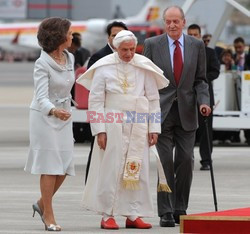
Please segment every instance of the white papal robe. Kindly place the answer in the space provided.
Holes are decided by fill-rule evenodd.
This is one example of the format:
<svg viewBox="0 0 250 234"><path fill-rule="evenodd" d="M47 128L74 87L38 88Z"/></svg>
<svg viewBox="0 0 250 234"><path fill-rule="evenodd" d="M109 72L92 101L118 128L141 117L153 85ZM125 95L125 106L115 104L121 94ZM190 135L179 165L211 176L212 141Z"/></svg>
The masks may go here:
<svg viewBox="0 0 250 234"><path fill-rule="evenodd" d="M139 183L140 190L131 190L125 189L122 185L122 180L124 171L124 167L130 141L131 131L133 123L121 122L117 117L110 123L91 123L92 134L95 135L102 132L106 132L107 136L107 143L105 151L99 149L96 136L94 145L87 183L84 190L83 201L83 206L88 209L103 214L128 216L133 215L141 217L152 217L154 213L152 200L150 192L149 175L149 155L148 134L144 134L143 141L144 147L143 152ZM149 113L160 113L159 96L157 83L152 72L142 67L135 66L134 59L127 63L120 60L117 53L108 56L116 63L97 66L94 70L89 99L89 111L94 111L100 114L94 118L100 120L101 112L105 117L107 113L124 113L126 117L126 107L129 103L123 103L122 99L113 100L111 101L117 103L113 106L105 102L108 95L121 94L136 97L146 97L148 100L148 105ZM151 121L148 125L148 129L147 133L160 133L161 129L160 121ZM124 89L122 85L127 76L128 89ZM145 60L145 57L136 55L136 60ZM165 84L168 84L167 79L162 76L166 80ZM105 63L105 59L99 63Z"/></svg>

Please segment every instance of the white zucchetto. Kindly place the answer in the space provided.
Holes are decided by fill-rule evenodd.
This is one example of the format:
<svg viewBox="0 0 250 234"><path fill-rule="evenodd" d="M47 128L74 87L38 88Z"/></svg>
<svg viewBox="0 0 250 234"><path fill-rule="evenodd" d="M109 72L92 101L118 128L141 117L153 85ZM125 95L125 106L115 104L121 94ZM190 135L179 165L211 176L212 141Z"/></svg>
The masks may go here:
<svg viewBox="0 0 250 234"><path fill-rule="evenodd" d="M122 30L118 33L117 34L113 40L113 44L115 48L118 48L122 42L127 41L131 41L131 40L135 41L136 46L137 45L137 41L138 42L136 37L135 36L131 31L127 30Z"/></svg>

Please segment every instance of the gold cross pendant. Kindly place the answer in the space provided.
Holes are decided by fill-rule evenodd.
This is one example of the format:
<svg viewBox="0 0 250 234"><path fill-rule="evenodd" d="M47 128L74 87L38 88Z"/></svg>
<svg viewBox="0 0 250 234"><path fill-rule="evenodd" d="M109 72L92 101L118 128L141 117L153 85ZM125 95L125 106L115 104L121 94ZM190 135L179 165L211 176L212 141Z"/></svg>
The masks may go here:
<svg viewBox="0 0 250 234"><path fill-rule="evenodd" d="M126 76L124 80L122 80L121 84L121 88L122 88L124 93L127 94L127 91L130 86L130 83L129 85L128 81Z"/></svg>

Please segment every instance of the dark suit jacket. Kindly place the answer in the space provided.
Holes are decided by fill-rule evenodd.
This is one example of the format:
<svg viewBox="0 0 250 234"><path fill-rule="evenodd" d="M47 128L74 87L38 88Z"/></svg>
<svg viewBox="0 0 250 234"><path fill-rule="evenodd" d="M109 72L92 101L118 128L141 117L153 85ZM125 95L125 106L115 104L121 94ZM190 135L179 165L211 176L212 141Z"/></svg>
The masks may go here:
<svg viewBox="0 0 250 234"><path fill-rule="evenodd" d="M109 45L107 44L106 46L101 49L91 56L90 60L89 60L87 68L88 68L94 64L94 63L105 56L110 54L113 53L113 52Z"/></svg>
<svg viewBox="0 0 250 234"><path fill-rule="evenodd" d="M245 58L245 65L244 70L250 70L250 50Z"/></svg>
<svg viewBox="0 0 250 234"><path fill-rule="evenodd" d="M218 77L220 73L220 65L218 60L214 49L207 47L205 47L206 51L206 55L207 71L206 75L209 87L210 101L210 106L212 107L214 104L214 94L213 90L212 81Z"/></svg>
<svg viewBox="0 0 250 234"><path fill-rule="evenodd" d="M197 101L199 105L204 104L210 105L207 80L206 79L206 62L205 47L203 41L195 39L195 38L184 34L184 64L182 73L178 87L177 87L172 69L171 62L168 39L166 33L158 36L146 39L144 45L144 55L150 59L159 67L164 71L164 75L168 78L170 82L169 86L159 91L160 93L160 100L162 115L162 121L164 121L174 101L177 96L179 113L182 126L186 131L192 131L198 128Z"/></svg>
<svg viewBox="0 0 250 234"><path fill-rule="evenodd" d="M87 60L90 56L90 54L89 50L86 49L82 47L80 47L80 48L76 50L75 55L75 66L83 66Z"/></svg>

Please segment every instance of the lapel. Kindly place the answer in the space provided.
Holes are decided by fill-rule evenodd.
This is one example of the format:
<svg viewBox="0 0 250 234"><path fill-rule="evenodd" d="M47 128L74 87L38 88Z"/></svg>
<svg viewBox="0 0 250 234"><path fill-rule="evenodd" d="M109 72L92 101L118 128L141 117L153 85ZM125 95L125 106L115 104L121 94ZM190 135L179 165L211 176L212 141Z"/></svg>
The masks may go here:
<svg viewBox="0 0 250 234"><path fill-rule="evenodd" d="M192 42L189 38L189 37L184 34L184 59L183 68L179 84L179 88L181 86L188 73L188 70L190 62L192 59L193 50L192 47Z"/></svg>
<svg viewBox="0 0 250 234"><path fill-rule="evenodd" d="M113 52L109 45L107 43L105 50L105 56L110 54L113 53Z"/></svg>
<svg viewBox="0 0 250 234"><path fill-rule="evenodd" d="M165 35L164 33L160 39L158 46L158 53L160 56L159 61L160 59L161 65L160 67L163 68L164 73L167 78L173 83L175 84L175 80L174 78L173 71L171 63L170 53L169 48L169 44L166 33Z"/></svg>

